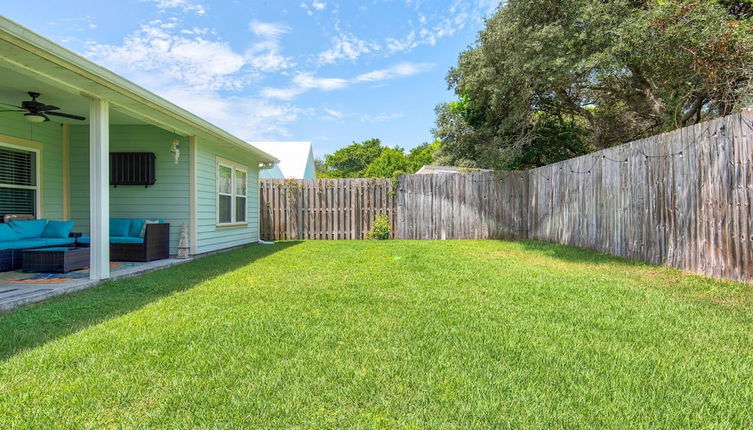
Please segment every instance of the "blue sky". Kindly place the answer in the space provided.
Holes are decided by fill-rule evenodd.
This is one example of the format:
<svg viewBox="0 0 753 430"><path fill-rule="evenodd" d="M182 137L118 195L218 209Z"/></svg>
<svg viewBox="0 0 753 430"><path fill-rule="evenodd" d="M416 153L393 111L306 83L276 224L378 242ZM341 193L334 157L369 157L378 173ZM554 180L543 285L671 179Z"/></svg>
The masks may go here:
<svg viewBox="0 0 753 430"><path fill-rule="evenodd" d="M317 157L353 142L378 136L388 145L409 148L431 139L435 104L454 98L443 79L462 49L473 43L485 17L494 12L499 0L370 0L358 1L308 0L286 1L263 0L245 1L163 0L88 1L68 0L62 8L59 2L37 2L33 8L24 2L4 2L0 10L2 14L120 74L247 140L312 140Z"/></svg>

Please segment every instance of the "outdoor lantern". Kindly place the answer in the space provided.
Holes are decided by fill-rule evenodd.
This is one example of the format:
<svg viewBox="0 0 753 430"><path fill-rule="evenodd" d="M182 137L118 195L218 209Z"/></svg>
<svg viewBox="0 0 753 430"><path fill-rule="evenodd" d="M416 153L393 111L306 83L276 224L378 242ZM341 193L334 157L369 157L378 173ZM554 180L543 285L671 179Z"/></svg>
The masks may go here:
<svg viewBox="0 0 753 430"><path fill-rule="evenodd" d="M178 139L173 139L171 142L171 151L174 155L174 160L175 164L179 164L180 150L180 143Z"/></svg>

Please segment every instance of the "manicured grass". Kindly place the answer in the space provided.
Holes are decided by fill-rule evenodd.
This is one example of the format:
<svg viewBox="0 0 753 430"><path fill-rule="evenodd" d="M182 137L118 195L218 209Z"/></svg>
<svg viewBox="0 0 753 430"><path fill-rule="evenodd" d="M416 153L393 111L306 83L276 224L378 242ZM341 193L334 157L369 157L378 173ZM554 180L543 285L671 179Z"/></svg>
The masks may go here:
<svg viewBox="0 0 753 430"><path fill-rule="evenodd" d="M460 428L750 428L753 424L753 293L748 285L714 281L668 269L629 262L578 249L532 242L310 242L251 247L133 279L109 283L93 290L0 315L0 428Z"/></svg>

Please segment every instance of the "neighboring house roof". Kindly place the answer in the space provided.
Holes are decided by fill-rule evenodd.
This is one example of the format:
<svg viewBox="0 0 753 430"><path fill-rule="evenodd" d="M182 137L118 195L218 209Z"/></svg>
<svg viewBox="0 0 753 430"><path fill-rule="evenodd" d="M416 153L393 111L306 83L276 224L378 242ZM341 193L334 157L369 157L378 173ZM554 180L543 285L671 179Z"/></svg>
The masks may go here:
<svg viewBox="0 0 753 430"><path fill-rule="evenodd" d="M200 139L228 144L242 149L252 154L261 162L278 162L275 157L249 144L243 140L108 70L0 15L0 61L12 70L33 76L40 81L65 89L71 96L101 98L129 115L162 128L189 136L197 135Z"/></svg>
<svg viewBox="0 0 753 430"><path fill-rule="evenodd" d="M490 172L493 170L485 169L469 168L465 167L445 166L437 166L427 165L420 168L416 174L438 174L457 173L480 172Z"/></svg>
<svg viewBox="0 0 753 430"><path fill-rule="evenodd" d="M276 157L280 160L276 168L262 170L260 176L265 179L315 179L316 175L314 162L312 142L299 141L297 142L251 142L251 144Z"/></svg>

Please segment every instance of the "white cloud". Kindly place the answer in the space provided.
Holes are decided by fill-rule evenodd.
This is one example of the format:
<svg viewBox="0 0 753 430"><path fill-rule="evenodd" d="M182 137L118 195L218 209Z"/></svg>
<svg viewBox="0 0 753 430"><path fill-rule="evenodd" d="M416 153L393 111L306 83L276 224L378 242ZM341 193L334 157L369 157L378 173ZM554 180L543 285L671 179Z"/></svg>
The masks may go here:
<svg viewBox="0 0 753 430"><path fill-rule="evenodd" d="M255 68L265 72L274 72L284 70L291 67L295 64L292 59L281 54L280 38L284 35L290 32L290 28L284 24L264 22L253 20L249 26L250 30L262 40L256 43L247 51L246 56L249 63Z"/></svg>
<svg viewBox="0 0 753 430"><path fill-rule="evenodd" d="M401 36L393 35L385 36L376 40L364 40L352 34L342 32L338 29L338 33L331 41L331 47L320 53L318 59L321 64L330 64L340 60L349 60L354 61L362 55L380 53L386 56L409 52L420 46L434 46L443 38L451 37L464 29L470 24L482 21L485 16L491 15L504 0L454 0L449 8L443 9L441 13L428 14L423 12L424 6L431 3L421 1L405 0L406 6L416 8L417 17L408 21L411 30ZM302 7L308 9L308 5L303 2Z"/></svg>
<svg viewBox="0 0 753 430"><path fill-rule="evenodd" d="M306 11L309 16L313 15L314 11L320 11L318 12L324 11L327 7L326 1L318 0L312 0L310 1L303 1L300 5L301 9L302 8Z"/></svg>
<svg viewBox="0 0 753 430"><path fill-rule="evenodd" d="M283 24L277 23L264 22L257 20L252 20L249 26L252 32L258 36L268 39L278 40L282 36L290 31L289 27Z"/></svg>
<svg viewBox="0 0 753 430"><path fill-rule="evenodd" d="M284 88L262 88L261 95L266 98L285 100L291 100L300 95L311 90L331 91L342 89L358 83L385 81L398 78L407 77L422 73L431 69L433 65L429 63L420 63L404 62L389 68L376 70L362 74L350 79L340 78L325 78L317 77L309 72L302 72L295 75L292 79L291 86Z"/></svg>
<svg viewBox="0 0 753 430"><path fill-rule="evenodd" d="M347 87L350 83L348 80L339 78L319 78L308 72L304 73L302 72L296 74L292 79L292 86L284 88L263 88L260 95L265 98L289 101L304 93L314 89L325 91L331 91Z"/></svg>
<svg viewBox="0 0 753 430"><path fill-rule="evenodd" d="M352 35L344 34L340 34L331 39L331 47L318 55L318 59L321 64L332 64L339 60L346 59L353 61L357 60L361 56L368 53L380 51L381 47L379 44L362 40Z"/></svg>
<svg viewBox="0 0 753 430"><path fill-rule="evenodd" d="M261 89L261 96L268 99L275 99L289 101L306 92L308 90L299 87L279 88L270 88L269 87Z"/></svg>
<svg viewBox="0 0 753 430"><path fill-rule="evenodd" d="M240 87L245 80L239 74L246 63L244 56L233 51L226 43L205 38L202 31L197 34L173 34L178 21L172 20L167 21L155 20L143 26L137 31L127 36L121 45L89 44L86 55L107 66L116 70L142 73L151 71L156 73L164 79L178 80L202 89L231 89Z"/></svg>
<svg viewBox="0 0 753 430"><path fill-rule="evenodd" d="M418 63L404 62L389 68L377 70L359 75L355 79L356 81L367 82L382 81L402 77L406 77L411 76L425 72L431 69L433 65L429 63Z"/></svg>
<svg viewBox="0 0 753 430"><path fill-rule="evenodd" d="M345 119L353 120L354 119L363 123L378 123L387 122L405 117L404 113L390 113L374 114L352 113L347 113L327 108L322 109L326 113L319 118L326 121L333 121L340 122Z"/></svg>
<svg viewBox="0 0 753 430"><path fill-rule="evenodd" d="M154 3L159 10L164 11L171 9L180 9L184 12L192 12L198 15L206 15L206 8L201 4L188 0L138 0L144 2L149 2Z"/></svg>
<svg viewBox="0 0 753 430"><path fill-rule="evenodd" d="M288 31L284 25L252 22L249 28L259 40L243 53L237 52L227 43L217 38L215 30L207 28L182 28L180 20L174 18L166 20L155 20L143 25L117 45L89 43L86 54L97 62L115 70L163 97L242 138L252 140L288 137L287 126L307 114L306 110L292 105L269 101L273 97L263 98L241 95L242 91L268 73L290 66L290 60L280 54L279 38Z"/></svg>
<svg viewBox="0 0 753 430"><path fill-rule="evenodd" d="M330 91L344 88L349 85L349 81L341 78L319 78L310 73L299 73L293 77L293 83L300 88L311 89L319 89L325 91Z"/></svg>
<svg viewBox="0 0 753 430"><path fill-rule="evenodd" d="M341 119L346 115L342 112L331 109L326 108L324 109L325 113L326 113L335 119Z"/></svg>
<svg viewBox="0 0 753 430"><path fill-rule="evenodd" d="M271 103L269 101L250 97L235 96L225 97L210 91L198 92L190 87L175 87L157 92L162 96L180 106L213 123L219 125L231 133L245 140L260 140L290 136L286 126L296 121L303 115L307 114L306 110L291 105Z"/></svg>

